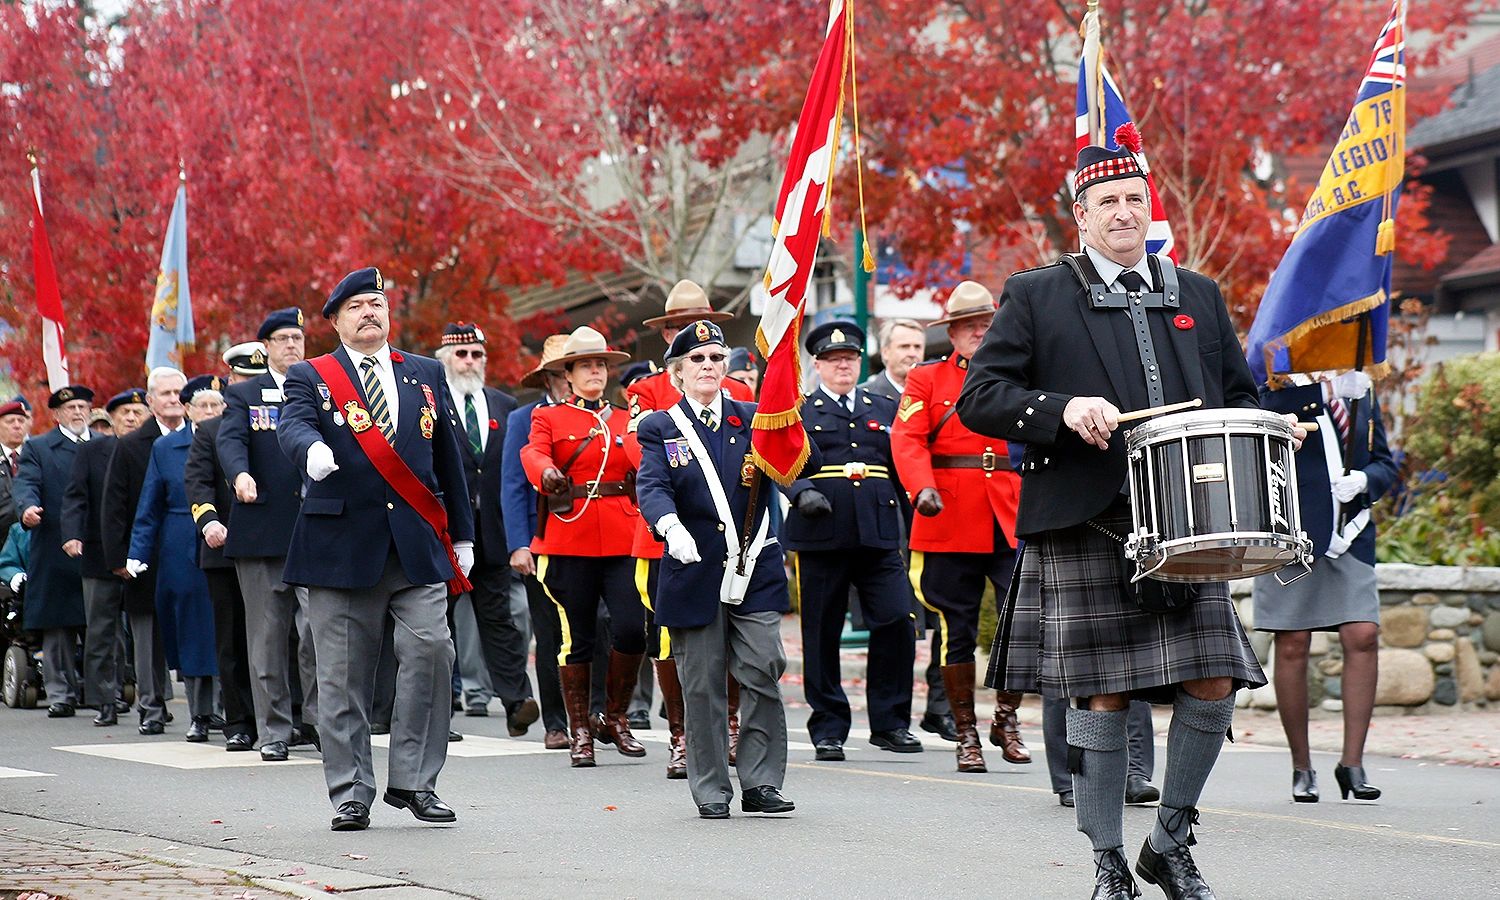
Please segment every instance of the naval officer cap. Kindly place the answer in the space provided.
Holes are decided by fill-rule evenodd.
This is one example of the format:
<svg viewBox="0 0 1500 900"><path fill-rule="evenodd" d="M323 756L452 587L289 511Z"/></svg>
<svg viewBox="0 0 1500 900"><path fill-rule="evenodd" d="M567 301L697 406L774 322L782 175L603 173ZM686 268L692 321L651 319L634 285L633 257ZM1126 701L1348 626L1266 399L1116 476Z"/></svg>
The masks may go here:
<svg viewBox="0 0 1500 900"><path fill-rule="evenodd" d="M80 385L68 385L52 393L49 397L48 405L49 409L55 409L74 400L82 400L90 402L94 399L95 393L88 388Z"/></svg>
<svg viewBox="0 0 1500 900"><path fill-rule="evenodd" d="M816 357L835 351L848 350L863 354L866 338L865 332L854 322L846 320L834 320L817 326L810 331L804 340L804 346L809 353Z"/></svg>
<svg viewBox="0 0 1500 900"><path fill-rule="evenodd" d="M344 277L332 291L322 309L323 318L331 318L345 301L359 294L372 293L384 294L384 279L376 267L366 267L350 273Z"/></svg>
<svg viewBox="0 0 1500 900"><path fill-rule="evenodd" d="M191 403L194 396L201 391L209 390L221 392L225 386L225 382L223 378L217 375L199 375L188 380L180 393L180 400L185 404Z"/></svg>
<svg viewBox="0 0 1500 900"><path fill-rule="evenodd" d="M286 328L305 329L303 312L299 308L293 307L274 311L264 320L256 335L257 340L264 341L276 331Z"/></svg>
<svg viewBox="0 0 1500 900"><path fill-rule="evenodd" d="M265 346L259 340L233 345L222 355L223 363L238 375L252 376L266 373L268 366Z"/></svg>
<svg viewBox="0 0 1500 900"><path fill-rule="evenodd" d="M145 388L131 388L114 395L105 403L105 412L110 413L122 405L135 404L147 405Z"/></svg>
<svg viewBox="0 0 1500 900"><path fill-rule="evenodd" d="M721 328L712 321L703 319L686 324L674 338L666 354L666 360L668 364L675 360L683 358L698 348L713 344L727 350L727 345Z"/></svg>

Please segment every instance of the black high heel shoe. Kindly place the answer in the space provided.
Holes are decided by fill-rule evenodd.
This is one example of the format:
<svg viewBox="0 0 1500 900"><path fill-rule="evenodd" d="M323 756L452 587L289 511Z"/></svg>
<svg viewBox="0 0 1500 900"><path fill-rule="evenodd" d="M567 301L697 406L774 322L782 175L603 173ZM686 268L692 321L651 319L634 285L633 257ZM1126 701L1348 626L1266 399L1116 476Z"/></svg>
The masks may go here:
<svg viewBox="0 0 1500 900"><path fill-rule="evenodd" d="M1335 777L1340 789L1342 799L1347 800L1352 792L1356 800L1377 800L1381 795L1381 790L1366 781L1364 770L1362 766L1348 767L1340 764L1335 767Z"/></svg>
<svg viewBox="0 0 1500 900"><path fill-rule="evenodd" d="M1309 769L1294 769L1292 793L1293 801L1300 803L1317 803L1320 797L1315 770Z"/></svg>

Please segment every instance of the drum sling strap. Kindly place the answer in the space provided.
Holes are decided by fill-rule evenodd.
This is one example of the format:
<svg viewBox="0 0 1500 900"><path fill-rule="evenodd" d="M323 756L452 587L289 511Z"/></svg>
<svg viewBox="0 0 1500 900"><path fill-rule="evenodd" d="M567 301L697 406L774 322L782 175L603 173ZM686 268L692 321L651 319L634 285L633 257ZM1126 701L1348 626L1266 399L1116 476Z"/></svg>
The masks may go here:
<svg viewBox="0 0 1500 900"><path fill-rule="evenodd" d="M1101 310L1124 309L1130 317L1140 363L1142 367L1151 408L1165 405L1161 370L1146 314L1147 309L1178 309L1180 302L1176 269L1170 258L1148 254L1148 265L1153 274L1153 280L1164 287L1158 292L1109 292L1086 253L1063 255L1059 260L1069 268L1087 292L1091 308Z"/></svg>

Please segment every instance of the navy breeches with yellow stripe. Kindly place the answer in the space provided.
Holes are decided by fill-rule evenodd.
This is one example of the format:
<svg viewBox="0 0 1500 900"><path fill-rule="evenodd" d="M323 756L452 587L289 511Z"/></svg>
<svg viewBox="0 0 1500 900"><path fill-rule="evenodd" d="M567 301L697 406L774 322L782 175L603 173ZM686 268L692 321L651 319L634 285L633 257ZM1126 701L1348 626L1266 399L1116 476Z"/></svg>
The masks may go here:
<svg viewBox="0 0 1500 900"><path fill-rule="evenodd" d="M921 605L935 614L938 620L937 663L944 666L974 662L981 607L986 579L994 585L996 609L1002 605L1015 567L1016 553L997 527L995 534L995 550L990 553L960 553L911 551L909 575L912 586Z"/></svg>
<svg viewBox="0 0 1500 900"><path fill-rule="evenodd" d="M645 653L644 612L634 585L634 558L628 556L590 557L544 554L537 557L537 578L557 611L560 636L559 665L589 663L593 660L598 618L598 604L602 601L608 610L613 650L623 654L632 655Z"/></svg>

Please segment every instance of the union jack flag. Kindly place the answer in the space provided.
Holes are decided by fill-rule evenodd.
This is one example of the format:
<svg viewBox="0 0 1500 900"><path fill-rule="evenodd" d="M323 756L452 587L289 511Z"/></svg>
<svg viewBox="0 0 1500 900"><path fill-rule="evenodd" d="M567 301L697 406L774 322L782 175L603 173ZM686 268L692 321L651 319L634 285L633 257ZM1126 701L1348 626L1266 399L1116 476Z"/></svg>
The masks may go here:
<svg viewBox="0 0 1500 900"><path fill-rule="evenodd" d="M1405 86L1406 74L1404 47L1404 10L1401 0L1394 0L1391 14L1374 45L1366 73L1361 83L1356 102L1365 100L1372 96Z"/></svg>
<svg viewBox="0 0 1500 900"><path fill-rule="evenodd" d="M1089 145L1099 145L1111 150L1120 149L1114 137L1117 127L1133 121L1126 108L1120 91L1105 67L1100 33L1099 12L1092 9L1085 14L1081 29L1084 36L1084 46L1079 68L1075 133L1077 151ZM1147 233L1147 252L1166 255L1177 261L1175 242L1157 189L1144 153L1136 153L1137 157L1146 174L1151 203L1151 219Z"/></svg>

